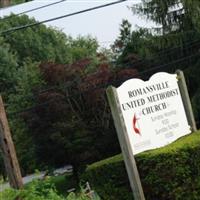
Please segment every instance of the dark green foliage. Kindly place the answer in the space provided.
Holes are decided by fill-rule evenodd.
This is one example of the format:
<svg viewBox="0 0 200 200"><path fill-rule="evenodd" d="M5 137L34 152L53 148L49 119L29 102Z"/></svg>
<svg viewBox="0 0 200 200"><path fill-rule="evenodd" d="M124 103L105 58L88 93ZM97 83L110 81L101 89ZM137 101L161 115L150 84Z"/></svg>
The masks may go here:
<svg viewBox="0 0 200 200"><path fill-rule="evenodd" d="M200 149L200 136L198 132L185 137L163 148L145 152L136 156L136 160L138 167L146 199L149 200L171 200L175 199L179 200L198 200L200 195L200 161L199 157ZM83 180L88 181L95 187L100 196L107 200L122 200L133 199L121 154L120 155L104 160L89 166L86 171L82 176Z"/></svg>
<svg viewBox="0 0 200 200"><path fill-rule="evenodd" d="M42 77L47 85L51 86L51 89L40 91L37 84L36 84L40 77L37 70L30 65L29 74L29 82L26 86L26 82L23 78L19 79L19 86L16 87L18 96L12 98L11 103L17 111L21 109L18 106L22 107L21 102L27 103L27 106L37 105L31 109L20 114L21 118L24 122L26 129L21 131L29 136L30 140L26 140L24 145L20 144L21 139L18 142L22 148L21 153L24 149L26 142L32 142L30 145L31 154L24 154L19 158L25 158L25 155L30 155L40 168L45 166L52 167L58 167L69 163L73 165L74 171L83 170L86 164L96 161L115 154L119 152L119 147L116 135L105 94L103 86L108 84L109 81L118 80L119 78L124 79L137 75L137 70L124 70L112 71L103 55L99 55L95 57L97 61L94 65L94 60L90 58L80 60L70 65L57 64L49 62L40 64L40 70ZM27 165L31 159L21 162L27 171ZM28 102L23 98L25 93L31 97ZM89 66L93 66L94 73L90 73ZM18 136L23 135L19 133L15 130ZM35 95L30 91L34 91ZM101 88L94 88L99 86ZM22 83L20 80L24 80ZM31 86L32 90L29 90ZM10 107L12 111L14 109ZM37 71L32 71L34 69Z"/></svg>
<svg viewBox="0 0 200 200"><path fill-rule="evenodd" d="M24 62L23 66L19 69L15 75L16 81L15 89L13 93L9 94L7 104L8 102L7 112L12 114L8 115L9 118L9 122L12 132L13 137L19 157L19 159L23 173L26 169L26 172L32 172L36 167L35 146L33 140L33 136L30 134L25 120L21 117L22 115L15 114L18 110L22 110L35 105L33 92L35 88L41 87L44 83L41 77L40 72L38 67L38 63L33 63L29 60L26 61L28 62Z"/></svg>
<svg viewBox="0 0 200 200"><path fill-rule="evenodd" d="M25 189L21 190L8 189L4 191L0 194L2 198L2 199L13 200L17 199L32 200L46 200L44 199L53 200L63 200L67 199L59 195L53 183L49 179L45 181L37 181L39 180L34 181L28 185L27 185Z"/></svg>
<svg viewBox="0 0 200 200"><path fill-rule="evenodd" d="M32 61L45 62L68 63L72 63L83 58L94 57L98 46L97 41L91 37L80 37L73 39L60 31L53 28L46 27L46 26L42 24L37 26L31 27L25 29L2 34L4 41L10 45L10 49L17 55L18 61L20 64L28 58L32 60ZM8 19L0 21L0 31L5 31L13 28L35 23L38 21L25 15L21 16L10 15Z"/></svg>
<svg viewBox="0 0 200 200"><path fill-rule="evenodd" d="M16 147L18 156L23 174L33 172L35 168L50 166L54 167L70 163L73 151L77 155L82 153L80 157L76 157L77 163L81 157L91 157L92 150L90 145L95 139L93 136L84 138L85 135L92 135L92 131L84 128L84 123L77 120L77 102L79 98L74 97L68 100L65 99L66 92L74 92L74 85L65 92L65 88L41 93L41 89L46 85L47 88L52 86L56 88L62 84L71 85L71 82L78 80L85 74L94 71L98 62L97 55L98 44L96 40L90 37L79 37L75 39L66 36L61 32L45 26L45 25L34 27L4 35L0 40L0 61L0 88L4 98L4 102L9 105L6 108L8 114L9 122ZM13 14L11 18L1 21L1 31L17 26L21 26L27 24L35 23L35 19L30 19L26 16L15 17ZM83 144L88 146L88 153L82 152ZM53 62L64 63L62 66ZM80 70L84 65L85 71ZM37 106L37 104L45 104L42 106ZM34 108L27 111L25 110L32 107ZM84 58L86 62L81 62ZM43 69L39 66L43 64ZM0 169L3 163L0 163Z"/></svg>
<svg viewBox="0 0 200 200"><path fill-rule="evenodd" d="M67 188L64 188L64 192L63 190L61 194L60 191L56 189L59 187L63 187L62 183L66 185L66 181L63 180L64 177L56 177L52 178L48 177L44 180L35 180L25 186L25 188L20 190L8 189L7 189L2 192L0 192L0 196L2 200L15 200L19 199L28 200L90 200L91 198L88 197L88 195L84 189L80 188L79 187L79 192L75 193L67 193ZM95 197L92 199L96 200L101 200L95 192Z"/></svg>
<svg viewBox="0 0 200 200"><path fill-rule="evenodd" d="M66 43L66 36L62 33L52 28L48 28L44 25L41 25L30 28L24 30L16 31L9 33L3 35L5 42L10 44L12 51L17 54L18 60L21 63L30 57L33 61L54 61L63 63L66 62L70 62L67 53L68 51ZM37 22L33 19L30 19L26 16L15 17L14 15L10 15L13 16L9 19L0 21L0 30L3 31L8 30L8 29L34 23Z"/></svg>
<svg viewBox="0 0 200 200"><path fill-rule="evenodd" d="M122 158L120 154L119 156L115 156L109 159L103 160L97 163L95 163L90 166L85 170L87 171L83 173L81 178L85 181L89 181L89 182L93 187L95 186L99 194L102 198L102 199L109 200L127 200L132 199L131 190L128 184L128 178L125 169L124 163L122 162Z"/></svg>
<svg viewBox="0 0 200 200"><path fill-rule="evenodd" d="M173 73L178 69L184 70L191 98L193 103L193 107L195 108L196 118L199 121L200 112L198 102L199 96L198 92L200 87L199 82L200 71L199 70L200 30L199 21L200 13L199 9L200 5L199 1L185 0L175 1L177 0L143 0L142 2L133 6L132 8L132 12L154 22L160 27L154 29L140 28L137 30L131 31L127 21L123 21L121 26L120 33L113 47L114 52L119 52L117 56L117 63L121 66L125 65L131 68L137 68L138 71L142 73L141 77L144 79L148 79L154 73L161 71ZM123 44L120 46L117 44Z"/></svg>
<svg viewBox="0 0 200 200"><path fill-rule="evenodd" d="M198 53L200 37L199 32L199 5L200 7L199 1L183 0L179 1L169 0L164 1L158 0L144 0L139 4L135 4L132 8L133 13L143 16L143 17L156 23L161 28L149 29L144 29L144 28L134 31L130 34L129 38L131 38L127 44L123 49L120 59L121 63L128 55L135 54L142 60L143 69L151 68L162 65L167 66L157 70L160 71L164 71L173 72L177 69L191 68L196 65L198 58L199 54ZM125 29L122 23L122 30ZM157 71L153 71L149 75L154 73ZM197 75L194 79L198 80ZM191 75L187 73L188 77ZM123 32L121 31L120 36Z"/></svg>
<svg viewBox="0 0 200 200"><path fill-rule="evenodd" d="M141 16L156 23L160 28L151 29L147 29L141 28L130 33L130 30L128 35L124 41L123 36L127 29L124 22L122 23L120 35L116 41L123 43L126 41L126 45L123 44L122 53L120 56L121 63L125 58L126 60L127 55L136 54L145 61L147 61L142 64L148 63L148 66L155 66L179 59L179 58L183 58L189 55L193 55L196 50L197 46L191 46L192 41L199 41L199 30L198 26L199 20L198 21L199 13L199 2L197 1L183 0L179 1L169 0L164 1L158 0L143 0L142 3L137 4L132 7L133 13ZM192 65L195 63L187 62L190 60L185 60L184 63L178 63L181 67L177 66L176 62L176 68L184 69L183 64ZM161 50L163 53L159 54ZM159 56L154 57L155 54ZM165 71L167 69L161 69Z"/></svg>
<svg viewBox="0 0 200 200"><path fill-rule="evenodd" d="M198 10L200 5L198 1L186 0L168 0L164 1L158 0L142 0L142 3L132 7L132 11L136 14L138 14L143 17L154 22L159 25L162 25L161 32L165 34L175 31L184 31L198 28L197 23L198 25L199 10Z"/></svg>
<svg viewBox="0 0 200 200"><path fill-rule="evenodd" d="M43 165L50 165L54 167L70 163L72 164L75 170L82 168L86 163L90 163L101 159L118 152L119 150L117 140L114 129L109 112L104 90L100 89L93 91L93 87L97 86L102 83L106 84L112 76L112 74L107 65L95 66L98 70L96 73L88 74L84 72L87 67L93 61L86 59L70 65L60 65L52 63L42 63L40 66L41 71L47 84L54 86L52 90L48 90L39 94L36 99L39 104L48 103L44 106L39 107L26 113L24 117L34 141L38 162ZM62 84L68 85L68 87L62 87ZM59 83L61 87L54 87ZM112 149L107 148L112 145ZM88 88L92 90L87 92Z"/></svg>
<svg viewBox="0 0 200 200"><path fill-rule="evenodd" d="M115 54L121 54L128 43L130 43L131 35L131 25L127 20L123 20L121 24L120 33L119 37L117 39L112 46L112 48Z"/></svg>
<svg viewBox="0 0 200 200"><path fill-rule="evenodd" d="M13 88L16 82L16 78L14 78L15 74L17 70L18 65L17 63L17 59L16 55L13 54L12 55L10 46L4 42L3 38L0 38L0 88L1 94L5 95L14 90L13 89Z"/></svg>

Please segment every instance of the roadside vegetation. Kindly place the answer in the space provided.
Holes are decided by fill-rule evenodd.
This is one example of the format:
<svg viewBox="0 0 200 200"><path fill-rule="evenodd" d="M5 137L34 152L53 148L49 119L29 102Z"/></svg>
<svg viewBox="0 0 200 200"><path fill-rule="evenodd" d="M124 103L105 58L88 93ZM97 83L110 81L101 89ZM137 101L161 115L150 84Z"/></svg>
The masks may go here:
<svg viewBox="0 0 200 200"><path fill-rule="evenodd" d="M75 195L74 191L67 194L60 193L57 188L56 183L58 184L58 182L62 183L64 182L60 180L63 179L60 177L56 179L53 179L49 177L45 179L47 180L35 180L27 185L26 185L24 189L20 190L8 189L4 190L0 195L1 199L10 200L20 199L27 200L77 200L91 200L91 194L92 196L93 194L92 198L95 200L100 200L99 196L94 192L92 193L85 192L85 191L82 187ZM67 180L64 181L67 182Z"/></svg>
<svg viewBox="0 0 200 200"><path fill-rule="evenodd" d="M184 137L165 147L140 153L136 156L136 160L140 175L146 199L152 200L159 199L165 199L167 200L176 199L199 200L200 188L199 182L200 172L199 168L200 164L199 154L200 152L200 132L197 132ZM21 198L24 200L41 200L45 199L52 200L90 200L88 199L98 200L102 199L109 200L133 200L133 197L128 178L125 168L123 159L121 154L114 156L87 166L86 170L80 175L81 184L78 185L72 174L67 174L54 177L52 176L47 176L42 180L36 180L26 185L24 189L20 191L11 189L4 190L1 194L2 199L13 200L17 198ZM86 189L86 182L90 183L91 190ZM74 190L74 192L70 192L70 188ZM89 194L93 194L92 198Z"/></svg>
<svg viewBox="0 0 200 200"><path fill-rule="evenodd" d="M132 12L155 22L157 27L150 29L139 27L133 29L127 20L123 20L120 29L120 33L110 49L100 49L97 40L90 36L73 38L58 30L41 25L27 28L23 30L15 31L0 35L0 89L4 102L21 169L23 175L34 173L35 169L42 170L54 169L69 164L73 165L73 172L72 177L67 177L68 183L63 177L41 181L35 181L21 191L7 190L0 194L7 199L13 200L19 197L32 200L78 198L86 198L84 192L79 188L81 181L89 181L102 199L111 200L124 200L132 199L131 191L129 187L128 180L120 154L120 148L105 92L108 85L118 86L126 80L132 78L140 78L146 80L153 74L160 71L174 73L178 68L184 71L198 127L200 120L200 38L199 2L188 0L173 1L143 0L141 4L131 7ZM194 200L199 198L199 157L199 133L195 133L176 142L168 147L140 154L136 158L139 168L143 185L147 198L154 200L159 199L169 200L173 199ZM19 26L35 23L35 20L24 15L20 16L11 15L7 20L0 20L0 32ZM5 179L6 175L3 163L2 154L0 154L0 173ZM77 194L69 194L65 191L72 186L76 188Z"/></svg>
<svg viewBox="0 0 200 200"><path fill-rule="evenodd" d="M136 156L136 160L145 196L149 200L161 199L166 200L178 199L183 200L199 200L200 192L200 161L199 157L200 149L200 132L197 132L186 136L167 146L162 148L141 153ZM133 200L133 195L129 183L128 177L125 168L123 159L121 154L120 154L113 157L100 161L88 166L86 170L82 175L82 179L91 183L91 185L104 200Z"/></svg>

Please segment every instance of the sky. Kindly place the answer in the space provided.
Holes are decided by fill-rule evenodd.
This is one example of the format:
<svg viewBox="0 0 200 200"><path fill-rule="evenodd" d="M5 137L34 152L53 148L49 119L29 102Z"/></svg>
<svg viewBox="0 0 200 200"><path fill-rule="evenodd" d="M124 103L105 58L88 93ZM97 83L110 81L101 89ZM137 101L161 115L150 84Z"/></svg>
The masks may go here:
<svg viewBox="0 0 200 200"><path fill-rule="evenodd" d="M73 16L61 19L46 23L47 26L51 26L56 27L61 30L68 35L70 35L73 37L91 35L97 39L101 47L108 47L116 39L119 34L119 30L122 19L127 19L132 25L132 30L136 29L135 26L147 27L151 27L155 26L154 24L145 20L140 17L133 15L131 11L128 7L134 4L141 2L141 0L128 0L128 1L99 9ZM34 17L36 20L41 21L75 12L93 7L112 2L114 2L117 0L66 0L61 3L28 13L27 13L30 17ZM0 9L0 16L10 15L11 12L16 14L25 11L58 1L60 0L35 0L30 2L6 8Z"/></svg>

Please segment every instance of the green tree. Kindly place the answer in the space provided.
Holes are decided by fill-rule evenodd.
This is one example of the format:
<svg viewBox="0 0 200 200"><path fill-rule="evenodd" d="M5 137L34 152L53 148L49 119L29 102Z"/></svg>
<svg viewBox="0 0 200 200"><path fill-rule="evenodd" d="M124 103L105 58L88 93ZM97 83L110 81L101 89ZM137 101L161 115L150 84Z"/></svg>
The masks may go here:
<svg viewBox="0 0 200 200"><path fill-rule="evenodd" d="M199 64L198 60L199 54L198 56L200 37L200 28L199 24L200 14L200 1L183 0L179 1L173 0L175 1L168 0L164 1L158 0L150 0L152 1L143 0L140 5L132 8L133 12L140 15L145 16L147 20L151 20L157 24L161 25L160 33L152 38L151 46L146 46L154 55L164 50L162 49L167 50L167 53L162 53L157 57L162 61L160 62L157 61L158 65L179 59L183 59L183 62L176 63L176 67L172 68L180 68L184 70L190 82L191 91L193 91L192 96L194 95L194 90L192 88L197 84L200 88L199 81L199 74L197 69ZM191 59L184 59L184 58L191 57ZM197 72L194 76L193 71Z"/></svg>
<svg viewBox="0 0 200 200"><path fill-rule="evenodd" d="M12 91L14 86L16 82L16 80L14 77L16 73L18 65L16 55L12 53L9 45L4 42L2 38L0 38L0 86L1 94L6 96L10 91Z"/></svg>
<svg viewBox="0 0 200 200"><path fill-rule="evenodd" d="M199 21L200 17L200 1L182 0L168 0L164 1L160 0L141 0L143 1L139 4L132 6L132 12L144 18L148 21L152 21L161 28L146 29L141 28L132 32L129 42L123 47L122 52L118 59L122 64L126 64L127 60L127 55L130 59L127 61L131 63L130 67L135 67L142 72L148 69L147 77L160 70L174 73L175 69L180 69L184 70L187 80L191 97L195 97L193 102L197 102L198 96L197 88L200 88L199 75L199 59L200 37L199 31L200 31ZM133 58L136 56L139 58L139 62ZM156 67L161 67L157 69L151 71L151 69ZM128 56L134 53L134 57ZM198 106L194 107L198 109ZM199 109L198 113L200 113Z"/></svg>
<svg viewBox="0 0 200 200"><path fill-rule="evenodd" d="M70 58L68 52L68 48L67 43L68 39L66 35L60 31L56 30L52 28L48 28L44 25L41 25L30 28L23 30L14 31L10 33L2 34L5 42L9 44L12 51L17 54L18 60L22 64L27 58L31 58L31 60L40 62L45 61L53 61L61 63L65 63L70 62ZM3 31L16 27L19 27L24 25L31 24L37 22L33 19L29 19L26 15L15 17L13 14L12 17L6 20L0 20L0 30Z"/></svg>
<svg viewBox="0 0 200 200"><path fill-rule="evenodd" d="M60 31L53 28L48 28L44 25L37 25L39 26L30 27L23 30L13 31L8 33L2 34L5 42L9 44L12 51L17 54L18 60L21 63L29 57L32 61L45 62L53 62L69 64L73 63L78 60L90 57L94 57L97 50L98 46L97 40L89 36L85 37L78 36L75 40L71 37L66 35ZM15 27L18 27L29 24L36 23L35 19L31 19L24 15L19 17L12 14L10 19L0 21L0 30L5 31Z"/></svg>
<svg viewBox="0 0 200 200"><path fill-rule="evenodd" d="M23 63L23 66L19 69L15 75L16 79L15 91L9 94L7 103L8 103L7 110L9 114L9 121L14 141L16 146L17 152L21 166L23 171L29 172L33 171L36 167L36 163L37 159L35 153L35 145L33 140L33 136L30 133L26 124L25 117L21 117L26 113L18 113L18 111L31 107L35 105L34 95L34 91L37 88L41 88L44 83L41 76L38 66L38 63L33 63L29 60Z"/></svg>
<svg viewBox="0 0 200 200"><path fill-rule="evenodd" d="M99 45L98 44L97 40L91 37L92 36L81 37L83 36L79 36L75 39L71 39L69 43L70 48L71 47L70 52L72 56L71 64L77 61L82 59L96 57L97 50Z"/></svg>
<svg viewBox="0 0 200 200"><path fill-rule="evenodd" d="M149 63L152 63L151 66L161 65L169 63L179 59L185 58L192 55L197 54L198 44L195 42L198 42L200 38L199 31L199 2L195 1L195 2L188 0L174 1L168 0L164 1L158 0L143 0L142 3L133 6L132 9L133 13L139 15L144 18L148 21L153 21L158 27L150 29L141 28L137 31L132 32L132 35L140 35L138 42L133 40L129 42L126 46L125 51L131 52L134 46L136 46L135 51L137 55L143 59L149 60ZM196 64L192 62L196 58L194 55L194 59L186 60L186 59L181 63L176 63L176 68L185 69L187 66ZM175 68L172 63L171 71Z"/></svg>
<svg viewBox="0 0 200 200"><path fill-rule="evenodd" d="M164 1L158 0L142 0L142 3L138 4L137 5L132 7L132 9L134 13L146 18L147 20L151 20L157 24L162 26L162 33L165 34L172 32L183 31L194 29L198 28L194 26L198 23L197 19L199 15L199 11L198 11L200 4L198 1L184 0L168 0Z"/></svg>
<svg viewBox="0 0 200 200"><path fill-rule="evenodd" d="M40 94L42 89L53 87L59 87L65 84L69 84L78 81L91 71L95 70L98 62L97 53L98 44L96 40L89 36L85 37L79 37L75 39L65 35L61 32L52 28L48 28L44 25L34 27L16 31L9 34L2 35L0 50L1 55L0 74L2 92L5 91L8 115L10 124L20 163L25 173L32 171L36 167L47 165L52 166L58 166L70 162L67 149L71 144L76 152L80 152L80 147L75 148L75 144L73 139L67 141L69 130L72 130L68 127L76 124L77 132L73 138L80 138L82 133L87 132L85 130L78 132L78 125L74 121L74 112L69 106L65 99L59 98L65 96L66 91L60 94L60 90L54 92L51 91L44 94ZM37 22L33 19L29 19L26 15L18 17L13 15L10 19L0 21L2 32L10 28ZM74 85L69 90L74 91ZM51 101L53 98L57 98L56 101ZM67 122L73 122L69 125Z"/></svg>
<svg viewBox="0 0 200 200"><path fill-rule="evenodd" d="M114 53L118 55L122 53L124 49L127 45L129 42L130 44L131 36L131 24L127 21L129 20L122 20L122 22L120 26L120 35L118 37L115 41L113 45L111 46L114 52Z"/></svg>

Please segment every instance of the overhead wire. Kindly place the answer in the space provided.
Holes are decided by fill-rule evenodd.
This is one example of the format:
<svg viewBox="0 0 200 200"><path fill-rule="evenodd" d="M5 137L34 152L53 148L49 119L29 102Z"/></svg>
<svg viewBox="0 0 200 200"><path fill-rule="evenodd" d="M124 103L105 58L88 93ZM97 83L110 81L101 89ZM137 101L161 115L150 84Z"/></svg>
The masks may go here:
<svg viewBox="0 0 200 200"><path fill-rule="evenodd" d="M35 93L34 92L34 96L36 95L40 95L50 91L67 89L73 86L74 83L75 85L77 80L73 80L68 82L67 82L58 86L55 86L44 88ZM141 60L133 62L122 64L118 65L121 67L131 68L131 66L135 66L136 65L145 63L149 60L153 60L159 58L159 55L162 53L160 52L165 53L165 51L163 50L155 54L147 59L143 60ZM188 49L188 47L192 47L192 45L200 45L200 41L199 40L195 40L186 44L189 46L185 46L182 50ZM159 69L160 66L162 66L164 65L157 65L159 66L148 68L150 69L145 70L141 72L138 73L141 74L153 71L154 70ZM36 100L36 98L32 96L28 95L26 99L35 100ZM171 48L171 52L172 51L175 49L179 49L177 48L183 47L181 45L173 48ZM166 56L170 54L170 49L167 49L166 52L168 53L164 54ZM173 60L172 62L164 64L165 65L163 66L168 65L173 63ZM193 57L197 54L193 54L192 57ZM111 65L115 64L112 61ZM183 57L187 59L188 57L189 56L185 57ZM154 63L151 64L154 65Z"/></svg>
<svg viewBox="0 0 200 200"><path fill-rule="evenodd" d="M183 50L188 49L188 47L193 47L191 46L196 44L196 45L200 44L200 41L198 40L194 40L194 41L187 43L186 44L188 45L183 48L182 47L182 45L179 45L179 46L164 50L162 50L156 54L148 58L148 59L152 60L159 57L159 55L164 53L166 52L168 53L164 54L165 56L170 54L173 50L180 48ZM75 83L76 83L76 79L75 81L71 81L63 84L64 85L59 86L55 86L46 88L41 90L36 94L39 95L46 92L51 91L49 90L61 89L65 88L66 89L70 87ZM132 62L120 65L122 66L125 67L123 66L129 67L134 65L141 64L147 62L147 60L141 60L133 62ZM140 74L149 72L156 69L160 69L158 68L163 65L158 65L160 66L154 68L154 67L147 70L143 72L140 72ZM29 97L31 100L35 100L35 98L33 97L27 96L27 100ZM174 63L172 62L164 64L164 66L167 65ZM182 58L185 59L190 58L190 56L188 57ZM192 56L192 57L196 55L197 54L193 55ZM113 64L112 62L111 64Z"/></svg>
<svg viewBox="0 0 200 200"><path fill-rule="evenodd" d="M181 58L166 64L160 65L150 69L146 70L143 71L138 73L131 78L138 77L140 75L142 75L151 71L157 70L162 68L166 68L168 66L172 66L170 65L178 63L192 58L200 54L199 52L198 52L194 54L186 57ZM84 91L69 95L65 95L65 98L69 98L74 97L81 94L97 90L98 89L104 89L110 85L112 84L114 85L118 84L123 81L126 81L121 79L122 80L118 80L107 82L109 83L100 84L97 86ZM29 107L29 108L18 111L12 112L8 112L8 115L18 115L28 111L30 111L37 108L48 104L58 99L58 97L57 97L49 100L40 104L34 105L36 106Z"/></svg>
<svg viewBox="0 0 200 200"><path fill-rule="evenodd" d="M24 29L30 27L42 24L43 23L49 22L51 21L60 19L66 17L72 16L77 14L81 14L82 13L87 12L98 9L109 6L127 1L128 0L123 0L119 1L106 4L99 6L94 7L87 9L72 13L65 15L59 17L53 18L39 22L34 23L25 25L23 26L15 27L2 32L0 32L0 34L4 34L13 32L15 31ZM196 55L191 55L193 56L184 57L183 59L179 59L174 61L173 62L158 66L147 70L139 73L140 74L146 73L153 70L158 69L161 67L164 67L170 64L176 63L178 61L184 60L192 57ZM176 47L173 49L177 49L179 47ZM58 3L65 1L63 0ZM170 51L170 49L169 49L166 51ZM137 62L142 62L140 61L139 61ZM158 58L158 55L157 56Z"/></svg>
<svg viewBox="0 0 200 200"><path fill-rule="evenodd" d="M182 47L182 45L172 48L166 50L167 53L166 54L164 50L163 50L146 59L146 57L144 61L144 59L137 60L137 61L124 64L122 64L123 68L124 66L129 67L135 65L142 64L146 62L148 61L146 60L152 60L158 58L159 58L159 57L161 53L165 53L164 55L166 56L170 54L171 52L169 51L172 51L176 49L181 48L182 48L182 49L183 50L187 49L188 47L192 47L194 45L200 45L200 40L195 40L189 43L186 44L189 46L183 47L183 48ZM74 83L76 83L76 79L75 81L71 81L70 83L63 84L65 85L57 86L49 87L41 90L40 92L39 90L39 94L49 91L49 90L60 89L64 87L65 88L72 87L70 86ZM115 64L115 62L110 63L113 64Z"/></svg>
<svg viewBox="0 0 200 200"><path fill-rule="evenodd" d="M169 49L168 47L166 50L161 50L161 51L157 53L152 56L152 54L150 57L146 57L145 59L142 58L134 62L130 62L125 64L125 65L129 66L129 64L132 65L134 65L146 63L146 61L152 60L156 58L158 58L162 56L162 54L165 56L169 55L173 53L173 50L178 50L180 47L182 51L183 50L188 49L188 47L194 47L194 45L200 45L200 41L199 39L188 43L186 43L184 45L180 45ZM114 65L114 63L118 64L117 62L113 62ZM188 45L187 47L186 44ZM124 66L124 64L122 65Z"/></svg>
<svg viewBox="0 0 200 200"><path fill-rule="evenodd" d="M147 59L153 59L157 57L158 57L159 54L163 53L170 52L174 49L176 49L180 47L182 47L182 45L180 45L180 46L172 48L165 50L163 50L158 53L154 56L154 55L151 57ZM135 64L133 65L137 64L141 64L145 62L146 62L146 60L140 59L141 60L137 60L137 61L124 64L123 65L123 66L127 65L127 67L130 63L132 65ZM196 32L194 30L190 30L185 33L189 32L187 33L191 32L189 33ZM197 41L192 41L191 43L191 40L189 44L188 42L189 45L194 43ZM49 89L45 89L47 90L51 90L53 88L47 88ZM61 0L63 1L65 0ZM54 87L55 89L55 86Z"/></svg>
<svg viewBox="0 0 200 200"><path fill-rule="evenodd" d="M38 10L48 7L61 3L65 1L68 1L66 0L62 0L48 4L38 7L27 10L16 14L5 17L1 19L0 20L1 21L2 21L13 18L14 17L28 13Z"/></svg>
<svg viewBox="0 0 200 200"><path fill-rule="evenodd" d="M120 0L118 1L109 3L98 6L93 7L86 9L78 11L64 15L57 17L52 18L38 22L33 23L20 26L14 27L4 31L0 32L0 35L2 35L14 32L16 31L25 29L30 27L37 26L41 24L42 24L53 21L60 19L69 17L80 14L87 12L88 12L99 9L110 6L117 4L122 3L128 0Z"/></svg>

